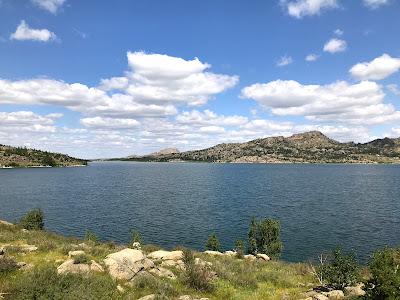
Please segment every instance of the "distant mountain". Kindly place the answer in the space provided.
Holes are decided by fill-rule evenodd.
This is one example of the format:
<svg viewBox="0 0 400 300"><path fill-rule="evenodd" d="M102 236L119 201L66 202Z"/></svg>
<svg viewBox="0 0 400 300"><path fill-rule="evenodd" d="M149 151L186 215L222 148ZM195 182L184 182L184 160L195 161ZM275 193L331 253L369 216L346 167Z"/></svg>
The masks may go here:
<svg viewBox="0 0 400 300"><path fill-rule="evenodd" d="M64 154L54 153L32 149L25 148L21 147L13 147L4 145L0 145L0 168L9 167L46 167L44 166L57 167L73 166L82 165L87 165L87 161L85 160L74 158Z"/></svg>
<svg viewBox="0 0 400 300"><path fill-rule="evenodd" d="M187 161L210 162L251 163L283 163L287 162L302 163L400 163L400 139L391 139L389 138L379 139L366 143L342 143L329 138L320 132L316 131L312 131L285 137L281 136L258 139L243 143L229 143L219 144L210 148L199 150L176 153L161 153L137 157L128 158L127 160L142 161Z"/></svg>
<svg viewBox="0 0 400 300"><path fill-rule="evenodd" d="M166 148L161 150L160 150L157 152L155 152L148 155L150 156L161 156L163 155L176 154L181 152L176 148Z"/></svg>

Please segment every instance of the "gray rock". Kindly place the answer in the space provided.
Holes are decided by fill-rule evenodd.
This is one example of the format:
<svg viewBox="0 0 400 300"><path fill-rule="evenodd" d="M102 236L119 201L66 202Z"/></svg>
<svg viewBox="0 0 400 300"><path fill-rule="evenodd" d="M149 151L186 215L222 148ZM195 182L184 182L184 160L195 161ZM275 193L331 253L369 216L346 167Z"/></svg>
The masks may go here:
<svg viewBox="0 0 400 300"><path fill-rule="evenodd" d="M345 295L351 297L360 297L365 295L367 293L362 289L364 288L364 284L360 283L354 286L346 287L345 286L344 293Z"/></svg>
<svg viewBox="0 0 400 300"><path fill-rule="evenodd" d="M147 255L148 257L149 258L155 260L172 260L176 261L178 260L182 260L183 256L183 252L179 250L177 251L173 251L157 250L159 251L155 251Z"/></svg>
<svg viewBox="0 0 400 300"><path fill-rule="evenodd" d="M343 291L339 290L332 290L334 291L330 291L325 293L322 293L330 299L335 300L343 299L344 298L344 294Z"/></svg>
<svg viewBox="0 0 400 300"><path fill-rule="evenodd" d="M259 254L256 255L257 258L264 261L269 261L270 259L270 257L268 255L259 253Z"/></svg>
<svg viewBox="0 0 400 300"><path fill-rule="evenodd" d="M69 251L68 254L69 258L70 258L81 255L85 255L85 252L82 250L77 250L75 251Z"/></svg>
<svg viewBox="0 0 400 300"><path fill-rule="evenodd" d="M204 253L209 255L216 256L220 256L224 254L218 251L214 251L206 250L208 251L204 251Z"/></svg>
<svg viewBox="0 0 400 300"><path fill-rule="evenodd" d="M160 267L156 268L153 268L148 270L148 272L156 276L166 278L172 279L176 279L176 277L173 272L167 269Z"/></svg>
<svg viewBox="0 0 400 300"><path fill-rule="evenodd" d="M73 259L69 259L63 263L57 268L57 272L60 274L65 274L69 273L78 274L87 274L91 272L104 272L104 271L103 267L94 261L92 259L91 264L75 264Z"/></svg>
<svg viewBox="0 0 400 300"><path fill-rule="evenodd" d="M141 271L150 269L154 267L154 263L150 260L146 258L142 251L133 249L126 248L118 252L108 255L104 261L105 265L106 265L111 276L116 279L131 280L137 273Z"/></svg>

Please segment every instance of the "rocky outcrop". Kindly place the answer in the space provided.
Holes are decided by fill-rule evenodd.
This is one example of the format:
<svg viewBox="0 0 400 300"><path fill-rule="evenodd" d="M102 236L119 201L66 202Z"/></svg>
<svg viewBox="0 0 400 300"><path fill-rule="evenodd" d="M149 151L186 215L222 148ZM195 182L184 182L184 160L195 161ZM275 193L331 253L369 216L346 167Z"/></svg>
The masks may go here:
<svg viewBox="0 0 400 300"><path fill-rule="evenodd" d="M259 254L256 255L256 258L261 260L264 261L269 261L270 259L270 257L268 255L259 253Z"/></svg>
<svg viewBox="0 0 400 300"><path fill-rule="evenodd" d="M108 255L104 261L104 263L108 269L111 276L116 279L128 280L132 280L139 272L147 270L154 268L154 263L144 255L142 251L134 249L127 248L118 252Z"/></svg>
<svg viewBox="0 0 400 300"><path fill-rule="evenodd" d="M164 261L171 260L175 261L182 260L183 256L183 252L179 250L177 251L173 251L157 250L159 251L155 251L147 255L147 257L153 260L162 260Z"/></svg>
<svg viewBox="0 0 400 300"><path fill-rule="evenodd" d="M354 286L346 287L345 286L344 292L346 296L351 297L360 297L365 295L367 293L362 289L364 288L364 284L362 283L360 283Z"/></svg>
<svg viewBox="0 0 400 300"><path fill-rule="evenodd" d="M77 274L86 274L94 272L104 272L104 270L102 266L93 260L89 264L79 263L75 263L73 259L68 259L68 260L61 264L57 269L58 274L66 274L70 273Z"/></svg>

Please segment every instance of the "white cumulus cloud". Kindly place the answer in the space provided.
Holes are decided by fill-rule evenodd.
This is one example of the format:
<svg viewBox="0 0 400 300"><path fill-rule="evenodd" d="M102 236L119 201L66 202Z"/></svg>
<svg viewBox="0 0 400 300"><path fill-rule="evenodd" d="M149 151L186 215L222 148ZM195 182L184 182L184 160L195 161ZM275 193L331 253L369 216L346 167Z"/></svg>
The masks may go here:
<svg viewBox="0 0 400 300"><path fill-rule="evenodd" d="M22 41L29 40L37 41L46 42L56 39L56 35L52 32L46 29L34 29L30 28L28 24L23 20L22 20L15 32L10 35L10 39Z"/></svg>
<svg viewBox="0 0 400 300"><path fill-rule="evenodd" d="M294 62L293 61L293 60L291 56L285 56L287 55L283 56L277 61L276 65L279 67L287 66L288 65Z"/></svg>
<svg viewBox="0 0 400 300"><path fill-rule="evenodd" d="M344 52L347 48L347 43L345 40L334 38L333 38L326 42L323 48L324 51L327 52L331 53Z"/></svg>
<svg viewBox="0 0 400 300"><path fill-rule="evenodd" d="M283 6L289 15L299 19L308 16L317 15L321 13L322 11L330 9L339 8L338 0L298 0L292 1L284 0L280 0L281 5Z"/></svg>
<svg viewBox="0 0 400 300"><path fill-rule="evenodd" d="M134 119L127 119L109 118L97 117L94 117L90 118L84 118L80 120L80 123L86 127L97 129L131 129L140 125L140 124L141 123Z"/></svg>
<svg viewBox="0 0 400 300"><path fill-rule="evenodd" d="M391 1L387 0L363 0L364 5L371 9L376 9L384 5L390 4L388 3Z"/></svg>
<svg viewBox="0 0 400 300"><path fill-rule="evenodd" d="M56 14L57 12L62 6L66 0L31 0L31 2L42 9L46 10L52 13L52 14Z"/></svg>
<svg viewBox="0 0 400 300"><path fill-rule="evenodd" d="M320 57L316 54L310 54L306 56L305 60L309 62L317 61L316 60Z"/></svg>
<svg viewBox="0 0 400 300"><path fill-rule="evenodd" d="M400 70L400 58L394 58L387 54L383 54L382 56L376 58L369 62L365 62L359 63L353 66L349 71L352 76L357 79L362 80L381 80L386 78Z"/></svg>

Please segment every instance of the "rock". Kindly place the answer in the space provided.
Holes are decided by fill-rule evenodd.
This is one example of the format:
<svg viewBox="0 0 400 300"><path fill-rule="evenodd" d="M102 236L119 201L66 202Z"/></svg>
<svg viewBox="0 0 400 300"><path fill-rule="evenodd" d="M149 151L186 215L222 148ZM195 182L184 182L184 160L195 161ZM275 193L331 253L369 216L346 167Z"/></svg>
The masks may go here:
<svg viewBox="0 0 400 300"><path fill-rule="evenodd" d="M303 296L306 298L311 298L319 293L313 290L312 290L310 291L309 291L302 293L302 297Z"/></svg>
<svg viewBox="0 0 400 300"><path fill-rule="evenodd" d="M344 294L343 291L339 290L332 290L332 291L324 293L322 293L330 299L337 300L342 299L344 298Z"/></svg>
<svg viewBox="0 0 400 300"><path fill-rule="evenodd" d="M69 258L70 258L81 255L85 255L85 252L82 250L77 250L75 251L69 251L68 254Z"/></svg>
<svg viewBox="0 0 400 300"><path fill-rule="evenodd" d="M270 257L268 255L264 254L260 254L262 253L258 254L257 253L256 257L261 260L268 261L270 260Z"/></svg>
<svg viewBox="0 0 400 300"><path fill-rule="evenodd" d="M209 300L209 298L202 298L198 299L193 297L189 295L185 295L181 296L177 299L180 300Z"/></svg>
<svg viewBox="0 0 400 300"><path fill-rule="evenodd" d="M210 262L205 261L199 258L195 258L195 263L196 265L207 266L211 267L212 265L212 263Z"/></svg>
<svg viewBox="0 0 400 300"><path fill-rule="evenodd" d="M313 297L312 295L312 299L315 300L328 300L330 299L326 296L322 294L318 293L316 293Z"/></svg>
<svg viewBox="0 0 400 300"><path fill-rule="evenodd" d="M20 245L19 247L22 252L33 252L38 250L38 247L34 246L36 245L31 245L25 244L24 245Z"/></svg>
<svg viewBox="0 0 400 300"><path fill-rule="evenodd" d="M120 293L124 293L125 291L125 290L121 285L117 285L117 289Z"/></svg>
<svg viewBox="0 0 400 300"><path fill-rule="evenodd" d="M94 261L93 260L91 264L75 264L73 259L69 259L62 264L57 268L57 272L60 274L74 273L75 274L87 274L91 272L103 272L104 270L101 265L100 265Z"/></svg>
<svg viewBox="0 0 400 300"><path fill-rule="evenodd" d="M109 272L112 277L116 279L131 280L137 273L141 271L150 269L154 267L154 263L150 260L146 258L142 251L133 249L126 248L118 252L114 253L108 255L104 261L105 264L108 268Z"/></svg>
<svg viewBox="0 0 400 300"><path fill-rule="evenodd" d="M349 297L360 297L365 295L367 293L362 289L364 288L364 284L360 283L354 286L346 287L345 286L344 293L345 295Z"/></svg>
<svg viewBox="0 0 400 300"><path fill-rule="evenodd" d="M11 223L3 220L0 220L0 224L8 226L12 226L15 225Z"/></svg>
<svg viewBox="0 0 400 300"><path fill-rule="evenodd" d="M204 253L209 255L218 256L222 255L224 254L218 251L214 251L208 250L206 251L204 251Z"/></svg>
<svg viewBox="0 0 400 300"><path fill-rule="evenodd" d="M253 261L257 259L256 258L255 256L251 254L246 254L248 255L244 255L244 258L247 260Z"/></svg>
<svg viewBox="0 0 400 300"><path fill-rule="evenodd" d="M33 265L32 264L28 264L25 262L19 262L18 261L17 266L20 270L26 271L24 270L29 270L33 268Z"/></svg>
<svg viewBox="0 0 400 300"><path fill-rule="evenodd" d="M178 260L182 260L183 256L183 252L179 250L177 251L172 251L158 250L148 254L148 258L155 260L172 260L176 261Z"/></svg>
<svg viewBox="0 0 400 300"><path fill-rule="evenodd" d="M238 254L234 251L226 251L222 254L229 256L231 256L232 257L237 255Z"/></svg>
<svg viewBox="0 0 400 300"><path fill-rule="evenodd" d="M6 251L4 247L0 247L0 256L5 255L5 253Z"/></svg>
<svg viewBox="0 0 400 300"><path fill-rule="evenodd" d="M171 260L165 260L161 262L161 266L164 267L174 267L179 269L184 270L185 267L183 261L181 260L175 260L177 261Z"/></svg>
<svg viewBox="0 0 400 300"><path fill-rule="evenodd" d="M156 295L155 294L152 294L145 296L138 299L139 300L152 300L156 299Z"/></svg>
<svg viewBox="0 0 400 300"><path fill-rule="evenodd" d="M137 250L141 250L141 244L139 242L135 242L132 244L132 248Z"/></svg>
<svg viewBox="0 0 400 300"><path fill-rule="evenodd" d="M173 272L167 269L160 267L156 268L153 268L148 270L148 272L156 276L166 278L172 279L176 279L176 277L173 273Z"/></svg>

